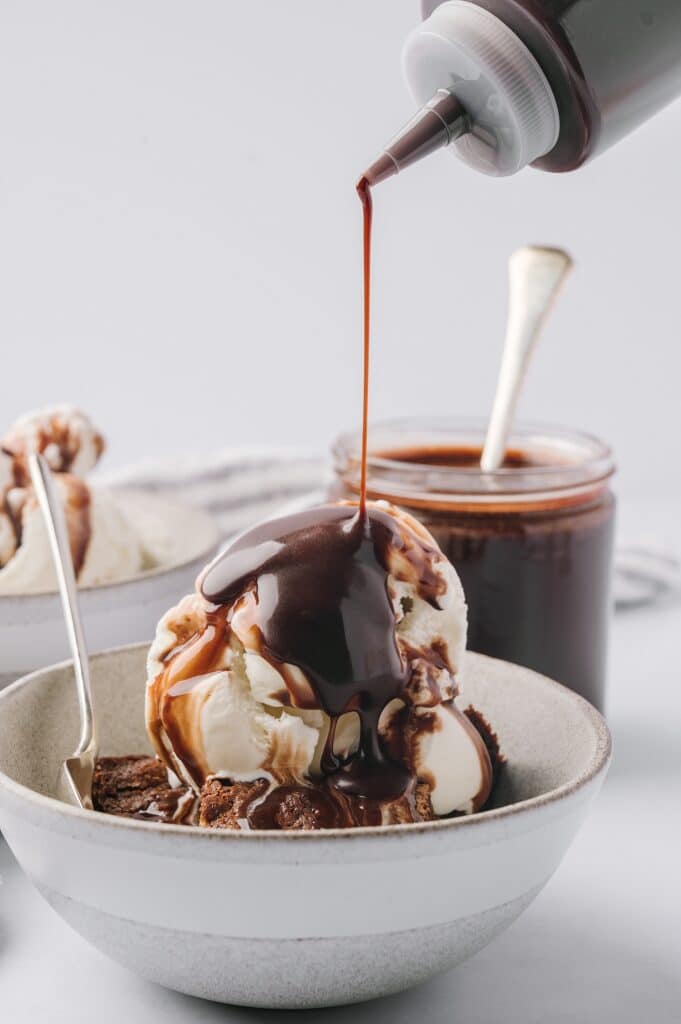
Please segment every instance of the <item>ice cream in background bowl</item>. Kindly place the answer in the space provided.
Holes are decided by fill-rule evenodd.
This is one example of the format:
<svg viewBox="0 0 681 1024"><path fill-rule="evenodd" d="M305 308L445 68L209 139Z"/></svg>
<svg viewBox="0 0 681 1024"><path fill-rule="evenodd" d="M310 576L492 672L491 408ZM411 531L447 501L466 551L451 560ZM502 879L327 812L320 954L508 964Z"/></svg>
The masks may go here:
<svg viewBox="0 0 681 1024"><path fill-rule="evenodd" d="M62 499L72 555L90 642L93 649L146 638L177 586L187 583L218 544L218 530L207 514L156 495L101 486L90 477L106 447L102 433L85 413L65 403L22 416L0 438L0 686L33 667L68 656L56 587L56 579L45 526L30 481L26 457L30 452L42 452L49 464Z"/></svg>
<svg viewBox="0 0 681 1024"><path fill-rule="evenodd" d="M56 580L44 522L31 486L25 456L31 452L42 452L56 477L57 488L62 497L76 577L80 586L93 586L128 578L157 565L153 552L146 549L143 536L114 494L106 489L91 486L85 479L97 463L105 447L104 439L88 417L74 407L63 405L22 416L0 441L0 595L39 593L56 589Z"/></svg>

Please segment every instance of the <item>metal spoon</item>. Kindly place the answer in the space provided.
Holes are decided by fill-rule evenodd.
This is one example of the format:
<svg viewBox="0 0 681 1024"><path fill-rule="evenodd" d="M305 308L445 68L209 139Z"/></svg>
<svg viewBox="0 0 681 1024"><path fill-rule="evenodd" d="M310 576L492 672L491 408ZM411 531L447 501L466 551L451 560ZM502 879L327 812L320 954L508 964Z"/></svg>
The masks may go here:
<svg viewBox="0 0 681 1024"><path fill-rule="evenodd" d="M568 253L560 249L535 246L528 246L515 250L509 262L509 306L507 330L501 366L491 415L480 465L483 472L494 472L502 465L518 398L533 351L562 285L566 279L573 264Z"/></svg>
<svg viewBox="0 0 681 1024"><path fill-rule="evenodd" d="M58 781L58 796L65 802L92 809L92 783L98 747L92 704L89 664L78 604L76 583L70 547L62 505L48 463L41 454L30 454L28 460L31 481L44 518L56 572L69 643L73 659L81 726L80 738L74 754L63 762Z"/></svg>

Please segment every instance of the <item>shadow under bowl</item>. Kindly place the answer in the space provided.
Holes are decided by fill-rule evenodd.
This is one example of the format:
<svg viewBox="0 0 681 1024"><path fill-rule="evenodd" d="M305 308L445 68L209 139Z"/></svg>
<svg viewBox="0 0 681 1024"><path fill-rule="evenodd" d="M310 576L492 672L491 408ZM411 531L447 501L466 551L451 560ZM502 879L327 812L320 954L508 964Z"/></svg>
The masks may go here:
<svg viewBox="0 0 681 1024"><path fill-rule="evenodd" d="M577 832L605 776L610 756L610 736L601 715L575 693L527 669L468 653L464 673L466 696L497 729L507 761L490 809L470 817L413 825L320 832L230 832L132 821L59 804L54 795L59 764L74 747L79 726L71 665L56 665L20 680L0 695L0 827L24 871L62 918L95 946L140 975L178 991L218 1001L259 1007L304 1008L350 1003L399 991L466 960L519 916L550 878ZM146 645L104 652L92 659L93 688L103 754L117 755L149 751L143 716Z"/></svg>

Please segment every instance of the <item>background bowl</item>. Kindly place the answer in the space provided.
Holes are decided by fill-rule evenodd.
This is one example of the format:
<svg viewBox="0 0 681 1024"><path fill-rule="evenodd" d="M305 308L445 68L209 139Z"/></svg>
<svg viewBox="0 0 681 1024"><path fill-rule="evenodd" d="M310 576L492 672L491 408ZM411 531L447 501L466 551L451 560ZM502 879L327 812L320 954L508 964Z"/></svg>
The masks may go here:
<svg viewBox="0 0 681 1024"><path fill-rule="evenodd" d="M528 670L470 653L465 664L467 697L494 723L509 761L491 809L474 817L416 825L309 833L232 833L127 820L65 806L52 798L58 766L77 738L77 713L71 668L65 664L37 672L0 693L0 827L25 872L59 914L99 949L144 976L179 991L220 1001L263 1007L311 1007L353 1002L398 991L467 959L513 921L547 882L570 844L605 776L610 754L610 737L602 717L576 694ZM118 754L148 751L143 721L145 645L105 653L93 658L93 685L103 753Z"/></svg>
<svg viewBox="0 0 681 1024"><path fill-rule="evenodd" d="M141 492L118 490L116 494L119 503L162 562L158 567L119 582L79 589L80 604L88 646L94 651L139 641L149 641L162 614L184 594L192 589L198 572L215 552L219 541L218 527L211 517L202 510ZM0 596L0 688L22 675L42 665L48 665L67 657L69 653L60 602L57 593Z"/></svg>

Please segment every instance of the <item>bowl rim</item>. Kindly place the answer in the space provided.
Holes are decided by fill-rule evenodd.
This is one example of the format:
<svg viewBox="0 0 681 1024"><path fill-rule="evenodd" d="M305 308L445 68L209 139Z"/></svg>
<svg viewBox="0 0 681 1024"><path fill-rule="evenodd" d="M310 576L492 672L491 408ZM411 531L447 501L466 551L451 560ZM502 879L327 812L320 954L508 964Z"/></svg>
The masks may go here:
<svg viewBox="0 0 681 1024"><path fill-rule="evenodd" d="M153 567L111 582L79 586L78 591L81 600L90 601L89 595L112 592L121 587L132 586L185 569L195 563L202 563L212 557L222 540L222 534L218 523L214 516L201 507L166 497L158 493L148 492L141 488L121 488L112 488L120 495L144 499L153 503L157 502L165 508L170 506L190 512L195 518L195 522L201 520L207 534L211 532L211 538L201 549L191 556ZM0 608L9 606L9 602L27 604L58 600L57 589L26 593L0 594ZM57 667L53 665L46 668Z"/></svg>
<svg viewBox="0 0 681 1024"><path fill-rule="evenodd" d="M474 652L467 652L479 660L494 662L521 669L566 696L576 706L595 733L596 741L594 752L588 764L574 778L537 796L470 815L427 822L312 831L295 830L289 831L259 830L244 831L212 829L178 824L165 824L115 816L66 804L51 796L46 796L12 779L0 769L0 792L4 789L17 799L69 821L98 826L119 835L165 835L203 842L252 843L314 843L330 839L347 842L363 839L374 840L473 829L495 821L506 820L556 804L586 788L607 770L612 756L612 737L605 719L588 701L567 687L533 670ZM32 685L46 674L72 666L70 659L31 672L20 678L0 692L0 724L2 720L2 703L22 688ZM91 660L104 660L114 655L149 649L149 643L143 642L109 648L91 655Z"/></svg>

